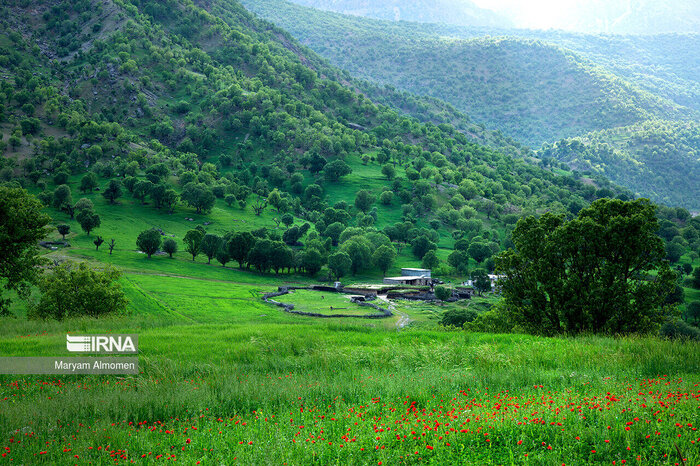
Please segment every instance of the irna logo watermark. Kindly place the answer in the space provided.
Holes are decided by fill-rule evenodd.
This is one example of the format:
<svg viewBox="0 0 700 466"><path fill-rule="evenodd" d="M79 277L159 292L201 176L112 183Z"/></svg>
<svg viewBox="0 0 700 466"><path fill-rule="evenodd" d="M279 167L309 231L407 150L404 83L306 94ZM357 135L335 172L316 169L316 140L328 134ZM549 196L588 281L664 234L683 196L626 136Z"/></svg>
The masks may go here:
<svg viewBox="0 0 700 466"><path fill-rule="evenodd" d="M133 354L137 353L138 345L138 335L132 334L104 334L100 335L66 335L66 347L69 352L111 354L119 353L126 354Z"/></svg>

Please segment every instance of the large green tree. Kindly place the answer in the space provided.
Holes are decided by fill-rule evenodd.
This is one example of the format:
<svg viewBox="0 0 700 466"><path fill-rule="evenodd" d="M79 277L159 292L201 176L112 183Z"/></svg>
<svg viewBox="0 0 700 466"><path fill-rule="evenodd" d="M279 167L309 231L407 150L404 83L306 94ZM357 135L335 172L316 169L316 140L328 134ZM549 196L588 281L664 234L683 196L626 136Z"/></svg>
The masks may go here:
<svg viewBox="0 0 700 466"><path fill-rule="evenodd" d="M500 280L506 311L513 321L532 333L553 334L590 332L611 334L649 331L659 325L666 316L668 309L664 304L666 297L674 288L676 275L664 260L665 251L662 239L656 235L658 223L655 213L655 206L645 199L625 202L620 200L600 199L587 208L581 210L576 218L567 222L563 215L546 214L539 218L529 217L520 220L512 234L515 250L510 249L497 257L497 270L506 277Z"/></svg>
<svg viewBox="0 0 700 466"><path fill-rule="evenodd" d="M140 233L138 237L136 243L139 249L147 255L150 260L152 255L156 253L161 246L162 239L161 234L158 230L154 229L150 229L144 231Z"/></svg>
<svg viewBox="0 0 700 466"><path fill-rule="evenodd" d="M22 299L28 296L31 284L35 282L39 271L38 266L41 262L36 244L47 235L48 231L46 227L51 218L41 212L42 206L40 202L26 191L20 188L0 186L0 316L8 313L11 300L3 296L5 291L15 291Z"/></svg>

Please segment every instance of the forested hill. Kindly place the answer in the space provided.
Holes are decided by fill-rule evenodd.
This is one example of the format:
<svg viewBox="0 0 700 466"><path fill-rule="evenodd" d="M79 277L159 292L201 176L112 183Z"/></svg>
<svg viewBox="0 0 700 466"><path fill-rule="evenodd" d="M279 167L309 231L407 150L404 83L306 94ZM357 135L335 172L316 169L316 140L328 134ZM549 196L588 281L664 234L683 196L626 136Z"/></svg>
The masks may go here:
<svg viewBox="0 0 700 466"><path fill-rule="evenodd" d="M674 140L685 136L674 132L681 127L694 127L693 121L700 121L700 85L698 72L700 36L694 34L634 37L616 36L595 36L562 32L467 28L446 25L380 21L305 8L291 3L266 0L243 0L252 10L292 31L298 38L325 57L355 74L380 83L390 82L398 88L443 99L474 118L534 148L564 139L579 137L613 147L625 163L599 164L596 156L585 163L579 163L592 154L590 149L577 154L575 168L587 168L589 174L603 173L638 193L658 201L677 203L694 209L700 201L687 186L696 186L700 181L695 176L699 162L688 144ZM644 156L637 146L617 144L614 127L626 133L637 130L647 123L655 127L658 138L644 138L648 153L664 154L655 161ZM681 183L668 183L680 173L686 177ZM488 31L508 36L490 37ZM561 160L574 160L570 154ZM674 150L665 146L670 142Z"/></svg>
<svg viewBox="0 0 700 466"><path fill-rule="evenodd" d="M306 6L348 14L395 21L410 21L430 23L440 23L470 26L508 27L512 25L510 20L489 10L483 9L468 0L420 0L416 1L384 0L294 0L294 3Z"/></svg>
<svg viewBox="0 0 700 466"><path fill-rule="evenodd" d="M604 175L623 186L627 186L670 205L681 205L700 212L700 124L692 122L679 123L656 120L638 124L630 127L617 128L588 134L582 137L564 140L552 145L545 145L540 152L541 157L549 157L565 162L571 167L579 171Z"/></svg>
<svg viewBox="0 0 700 466"><path fill-rule="evenodd" d="M536 40L507 37L484 37L466 40L455 40L420 32L419 27L344 15L307 8L284 1L258 0L245 0L245 4L252 10L288 30L296 37L333 63L357 76L394 86L420 95L428 95L445 100L474 119L532 146L597 130L630 125L655 117L682 119L693 115L692 111L669 100L651 94L603 69L582 56L549 43Z"/></svg>
<svg viewBox="0 0 700 466"><path fill-rule="evenodd" d="M70 194L101 188L104 199L94 203L97 215L145 224L135 213L152 208L153 218L171 222L170 212L212 216L222 222L245 210L249 223L236 223L236 228L254 230L259 237L284 242L321 260L347 239L365 233L374 246L394 241L415 244L413 265L429 250L440 248L438 258L443 264L458 238L479 245L479 261L508 246L508 233L520 216L547 211L575 213L595 198L610 197L630 198L631 193L602 178L579 179L561 163L542 166L523 157L517 159L472 142L450 124L423 123L373 102L344 83L343 76L312 53L307 53L290 35L253 16L236 1L167 2L140 0L39 2L24 0L2 4L0 46L2 161L0 177L31 189L59 220L75 210ZM281 237L278 224L283 220L302 225ZM310 227L317 239L304 238Z"/></svg>

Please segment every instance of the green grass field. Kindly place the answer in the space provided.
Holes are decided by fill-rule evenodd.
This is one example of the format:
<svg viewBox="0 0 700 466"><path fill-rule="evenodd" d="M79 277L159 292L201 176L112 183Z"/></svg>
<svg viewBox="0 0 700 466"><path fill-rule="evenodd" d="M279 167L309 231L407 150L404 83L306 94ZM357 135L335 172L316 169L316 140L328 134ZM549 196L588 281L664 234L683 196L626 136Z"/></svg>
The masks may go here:
<svg viewBox="0 0 700 466"><path fill-rule="evenodd" d="M492 295L444 305L398 300L392 303L396 316L386 319L337 318L319 319L290 314L262 301L262 295L280 286L319 283L306 276L262 274L189 258L186 253L148 258L136 251L135 237L142 230L156 225L179 240L197 223L183 219L196 216L183 208L170 215L125 199L118 206L106 206L100 196L92 195L103 221L96 233L117 239L117 247L111 256L104 245L97 252L84 232L70 234L71 247L48 253L46 257L115 265L125 272L120 282L129 300L129 314L94 320L37 321L24 318L26 305L19 302L13 308L18 317L0 319L0 346L4 356L66 355L65 333L136 332L139 336L139 376L0 376L0 464L148 464L169 460L193 464L589 464L700 464L698 424L700 420L700 343L666 340L650 337L611 337L541 338L523 335L482 334L443 329L437 324L445 311L466 306L482 313L498 300ZM352 314L373 311L350 304L346 295L299 290L278 299L306 312L330 312L330 306ZM260 217L219 202L209 218L213 232L273 225L270 209ZM346 283L378 283L380 275L366 274L347 278ZM406 247L392 270L416 264ZM64 214L52 212L60 223ZM687 299L697 293L686 289Z"/></svg>

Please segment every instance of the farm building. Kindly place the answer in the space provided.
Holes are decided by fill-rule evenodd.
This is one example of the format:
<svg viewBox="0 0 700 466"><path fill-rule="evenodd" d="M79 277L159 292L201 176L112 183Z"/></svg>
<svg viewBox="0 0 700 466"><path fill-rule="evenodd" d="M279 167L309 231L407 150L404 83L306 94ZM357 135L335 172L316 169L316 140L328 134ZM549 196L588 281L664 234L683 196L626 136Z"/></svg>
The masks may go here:
<svg viewBox="0 0 700 466"><path fill-rule="evenodd" d="M423 286L432 284L431 269L403 268L401 269L402 275L398 277L387 277L383 279L383 284L404 285Z"/></svg>

